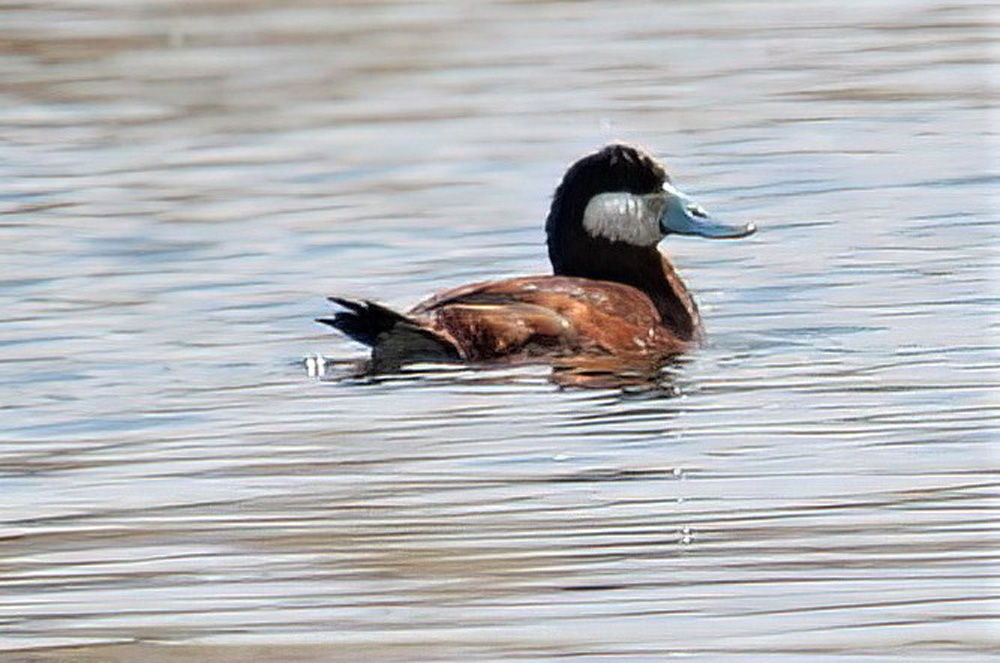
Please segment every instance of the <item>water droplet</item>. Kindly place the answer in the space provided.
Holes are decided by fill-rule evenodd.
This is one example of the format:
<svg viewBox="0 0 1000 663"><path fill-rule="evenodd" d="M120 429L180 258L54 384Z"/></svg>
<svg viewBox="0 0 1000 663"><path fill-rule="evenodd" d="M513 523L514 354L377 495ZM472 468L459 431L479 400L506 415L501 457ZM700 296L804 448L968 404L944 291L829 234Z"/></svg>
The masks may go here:
<svg viewBox="0 0 1000 663"><path fill-rule="evenodd" d="M308 377L321 377L325 375L326 367L326 359L322 355L317 353L316 355L305 358L304 362Z"/></svg>

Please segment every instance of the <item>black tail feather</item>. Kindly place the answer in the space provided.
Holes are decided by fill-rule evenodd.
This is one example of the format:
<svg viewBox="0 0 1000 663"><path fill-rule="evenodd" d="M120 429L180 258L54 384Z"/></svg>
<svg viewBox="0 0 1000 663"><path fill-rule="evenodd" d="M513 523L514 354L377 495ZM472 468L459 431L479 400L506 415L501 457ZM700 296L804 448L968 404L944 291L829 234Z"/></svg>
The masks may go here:
<svg viewBox="0 0 1000 663"><path fill-rule="evenodd" d="M356 313L362 313L372 302L368 301L360 302L339 297L331 296L327 297L328 301Z"/></svg>
<svg viewBox="0 0 1000 663"><path fill-rule="evenodd" d="M354 340L373 348L372 358L376 364L397 366L404 363L423 360L452 361L461 359L459 351L449 340L427 329L422 328L418 323L388 308L367 300L359 301L336 297L328 297L330 301L347 310L336 312L332 318L316 318L317 322L334 327Z"/></svg>
<svg viewBox="0 0 1000 663"><path fill-rule="evenodd" d="M390 333L397 325L411 323L408 319L392 310L370 301L356 301L338 297L329 297L328 300L348 310L335 313L334 318L321 318L316 321L336 328L351 338L366 345L375 346L379 341L379 336Z"/></svg>

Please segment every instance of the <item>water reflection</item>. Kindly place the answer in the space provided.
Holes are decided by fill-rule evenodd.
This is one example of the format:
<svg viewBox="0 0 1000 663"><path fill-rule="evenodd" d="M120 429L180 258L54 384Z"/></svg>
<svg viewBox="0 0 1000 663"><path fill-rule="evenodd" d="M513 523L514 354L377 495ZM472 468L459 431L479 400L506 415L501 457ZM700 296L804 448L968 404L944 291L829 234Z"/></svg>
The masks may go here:
<svg viewBox="0 0 1000 663"><path fill-rule="evenodd" d="M547 373L549 381L561 387L587 389L614 389L628 395L644 394L648 396L672 397L678 395L678 388L673 384L676 373L682 365L682 359L675 359L666 366L659 360L640 361L635 358L601 357L580 357L538 361L485 364L411 364L389 368L364 360L344 360L330 359L318 354L304 358L302 364L308 377L321 378L327 381L377 385L389 380L407 380L420 381L440 379L458 379L483 384L515 384L523 379L519 368L527 367Z"/></svg>

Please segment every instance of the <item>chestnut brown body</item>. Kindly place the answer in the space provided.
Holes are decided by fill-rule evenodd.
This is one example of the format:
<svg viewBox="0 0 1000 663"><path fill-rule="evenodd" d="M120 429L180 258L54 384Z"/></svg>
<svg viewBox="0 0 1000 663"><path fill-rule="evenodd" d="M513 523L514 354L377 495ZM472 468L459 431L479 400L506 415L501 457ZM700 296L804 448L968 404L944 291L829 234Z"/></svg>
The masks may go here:
<svg viewBox="0 0 1000 663"><path fill-rule="evenodd" d="M663 358L680 353L696 338L697 318L693 303L685 291L671 294L673 298L686 300L690 307L679 319L666 324L650 296L638 288L615 282L563 276L533 276L469 285L442 293L412 309L408 317L450 341L458 350L462 358L469 361L526 360L536 358L587 355L640 356Z"/></svg>

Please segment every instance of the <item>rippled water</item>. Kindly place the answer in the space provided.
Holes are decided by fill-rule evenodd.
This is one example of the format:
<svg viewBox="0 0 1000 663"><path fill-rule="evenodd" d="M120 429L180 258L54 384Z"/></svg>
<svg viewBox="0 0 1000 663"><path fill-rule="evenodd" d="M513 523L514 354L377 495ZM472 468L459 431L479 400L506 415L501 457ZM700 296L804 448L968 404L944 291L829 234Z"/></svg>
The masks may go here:
<svg viewBox="0 0 1000 663"><path fill-rule="evenodd" d="M5 4L0 14L0 385L0 659L18 661L660 660L668 655L803 660L988 660L1000 654L998 239L995 6L969 1L572 3L472 2L57 2ZM666 157L679 183L720 215L758 221L762 232L740 243L670 240L665 245L702 305L710 342L665 372L661 391L560 389L543 366L485 371L426 367L378 380L311 379L301 362L316 352L335 359L335 373L365 351L313 323L334 291L405 307L435 290L473 280L547 271L541 228L551 190L569 161L613 137L639 141Z"/></svg>

